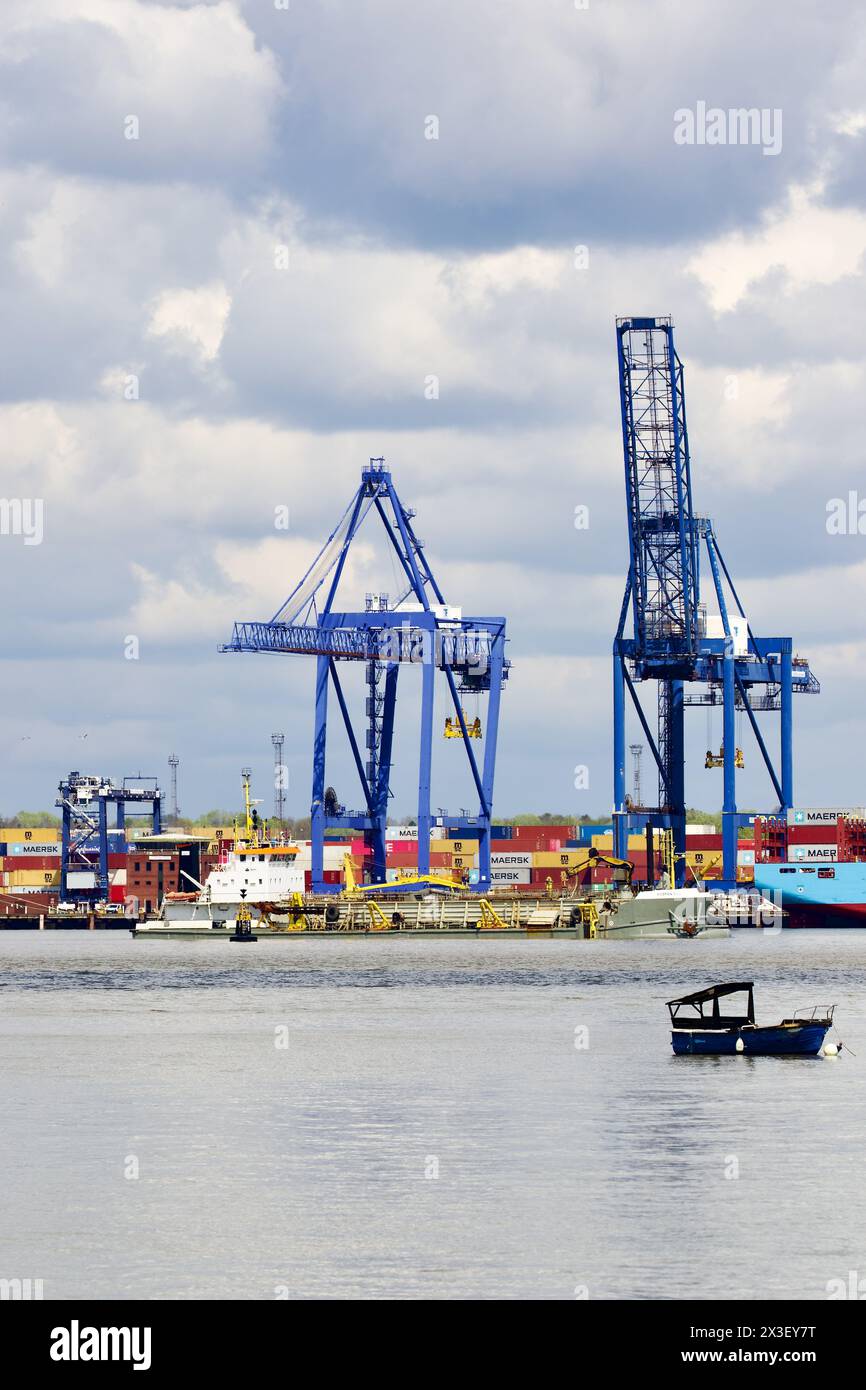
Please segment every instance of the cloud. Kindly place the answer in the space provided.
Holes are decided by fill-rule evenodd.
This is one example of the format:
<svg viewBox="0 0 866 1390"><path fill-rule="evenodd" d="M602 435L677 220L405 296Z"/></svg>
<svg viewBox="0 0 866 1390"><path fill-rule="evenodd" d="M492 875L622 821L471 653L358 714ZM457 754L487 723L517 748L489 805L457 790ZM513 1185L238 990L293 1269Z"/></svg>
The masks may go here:
<svg viewBox="0 0 866 1390"><path fill-rule="evenodd" d="M29 0L4 6L0 63L6 113L5 150L7 158L16 165L42 164L67 173L105 176L127 181L186 179L192 169L201 181L236 180L245 185L270 154L273 113L281 90L273 54L258 43L233 3L181 7L143 4L128 0Z"/></svg>
<svg viewBox="0 0 866 1390"><path fill-rule="evenodd" d="M782 207L768 210L759 229L749 232L737 231L703 245L688 264L705 289L714 310L726 313L737 306L749 290L769 274L781 273L787 295L812 285L829 285L858 274L866 247L866 215L856 210L821 206L821 190L794 186Z"/></svg>
<svg viewBox="0 0 866 1390"><path fill-rule="evenodd" d="M144 4L129 0L9 0L0 19L0 315L0 410L6 495L44 499L45 543L0 537L0 585L6 595L0 745L7 751L9 805L45 800L63 767L80 761L82 727L95 770L123 772L174 746L183 754L187 806L224 803L246 761L269 768L271 727L291 729L294 811L307 809L311 715L310 663L217 655L235 619L273 614L334 526L370 456L385 456L448 598L468 611L506 614L514 668L503 711L499 809L581 806L571 787L575 762L592 762L592 810L609 800L610 648L628 562L613 324L618 313L673 313L684 361L697 510L711 516L749 615L764 632L791 631L813 658L825 691L797 712L803 728L821 732L822 757L802 741L802 795L844 798L845 772L831 793L826 763L852 745L850 694L864 675L847 623L863 586L860 536L827 534L827 500L861 488L864 311L863 126L858 84L865 23L856 7L755 9L738 0L716 13L667 3L573 6L548 0L421 7L385 0L366 4ZM783 109L783 150L774 160L749 147L677 147L672 113L698 102ZM343 579L351 602L400 583L369 522ZM407 676L400 710L409 730L398 751L401 798L413 793L415 699ZM446 797L470 795L441 749ZM715 784L698 776L689 796L718 799ZM140 659L124 659L126 634L141 637ZM124 139L125 116L139 116L139 140ZM358 673L346 672L353 701L364 699ZM574 528L576 506L589 508L589 529ZM286 507L291 529L277 532L274 509ZM439 118L438 140L424 139L429 115Z"/></svg>

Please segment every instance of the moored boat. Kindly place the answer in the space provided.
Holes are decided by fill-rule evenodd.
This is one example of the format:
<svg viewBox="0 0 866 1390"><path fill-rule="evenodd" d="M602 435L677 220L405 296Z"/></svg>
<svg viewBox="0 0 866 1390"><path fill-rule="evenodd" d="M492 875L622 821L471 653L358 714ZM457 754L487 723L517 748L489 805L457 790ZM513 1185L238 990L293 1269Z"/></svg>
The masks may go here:
<svg viewBox="0 0 866 1390"><path fill-rule="evenodd" d="M833 1021L834 1005L812 1007L799 1010L776 1025L760 1026L755 1024L754 1003L754 982L735 982L714 985L667 1003L672 1029L671 1041L676 1055L780 1055L799 1056L820 1054ZM746 998L745 1012L721 1013L720 1000L744 993Z"/></svg>

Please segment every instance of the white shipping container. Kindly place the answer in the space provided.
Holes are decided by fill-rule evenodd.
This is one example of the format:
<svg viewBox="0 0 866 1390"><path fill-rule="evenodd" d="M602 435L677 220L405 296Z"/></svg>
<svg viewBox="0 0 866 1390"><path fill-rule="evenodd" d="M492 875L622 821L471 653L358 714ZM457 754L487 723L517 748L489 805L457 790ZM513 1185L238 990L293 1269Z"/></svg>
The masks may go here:
<svg viewBox="0 0 866 1390"><path fill-rule="evenodd" d="M835 825L839 816L846 816L858 818L866 818L866 811L862 808L839 807L829 808L791 808L788 812L787 821L789 825L798 826L807 826L811 824Z"/></svg>
<svg viewBox="0 0 866 1390"><path fill-rule="evenodd" d="M12 842L7 845L7 856L49 856L59 858L60 852L60 845L58 841L40 843L28 842Z"/></svg>
<svg viewBox="0 0 866 1390"><path fill-rule="evenodd" d="M491 855L491 867L507 869L526 868L531 868L532 862L532 852L520 853L499 852Z"/></svg>
<svg viewBox="0 0 866 1390"><path fill-rule="evenodd" d="M737 850L737 865L744 866L753 865L755 861L754 856L754 850Z"/></svg>
<svg viewBox="0 0 866 1390"><path fill-rule="evenodd" d="M503 886L512 885L529 885L531 869L527 868L491 868L491 885Z"/></svg>
<svg viewBox="0 0 866 1390"><path fill-rule="evenodd" d="M84 889L95 888L96 882L96 877L94 872L77 871L71 872L67 875L67 888L72 889Z"/></svg>
<svg viewBox="0 0 866 1390"><path fill-rule="evenodd" d="M333 847L325 846L323 852L323 870L342 870L344 855L351 852L347 846ZM307 870L311 869L311 849L303 846L293 862L296 867Z"/></svg>
<svg viewBox="0 0 866 1390"><path fill-rule="evenodd" d="M830 844L800 844L789 846L789 861L794 862L834 862L837 858L837 846Z"/></svg>
<svg viewBox="0 0 866 1390"><path fill-rule="evenodd" d="M417 841L418 837L418 828L416 824L415 826L389 826L386 830L386 836L388 840L412 840Z"/></svg>

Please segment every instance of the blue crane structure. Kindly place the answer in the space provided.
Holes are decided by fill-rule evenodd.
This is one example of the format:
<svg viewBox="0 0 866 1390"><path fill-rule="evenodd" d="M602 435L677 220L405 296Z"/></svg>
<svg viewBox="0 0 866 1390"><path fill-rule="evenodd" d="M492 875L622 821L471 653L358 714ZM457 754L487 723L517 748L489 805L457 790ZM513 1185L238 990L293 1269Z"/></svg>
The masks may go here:
<svg viewBox="0 0 866 1390"><path fill-rule="evenodd" d="M108 855L109 851L109 807L115 806L115 831L124 834L128 808L139 814L151 814L153 834L161 833L162 793L154 777L126 777L119 786L107 778L72 772L60 782L56 805L61 808L62 822L61 839L60 902L107 902L109 897ZM94 873L94 882L92 887L76 887L71 884L70 875L81 872Z"/></svg>
<svg viewBox="0 0 866 1390"><path fill-rule="evenodd" d="M745 712L783 815L793 804L793 693L816 693L821 689L806 660L794 656L791 637L757 638L751 630L717 541L711 521L694 512L682 363L675 350L673 327L670 317L625 317L616 324L630 558L628 576L613 650L614 758L614 854L626 858L629 830L659 826L673 831L678 885L683 881L686 832L684 713L686 705L722 706L723 746L719 759L708 757L707 765L723 764L723 878L728 884L736 881L738 826L749 818L738 813L735 787L737 711ZM631 807L626 796L626 692L630 696L659 774L659 806L653 809ZM778 774L754 713L769 710L780 711L780 756ZM653 736L635 687L641 681L656 681L658 701L657 736ZM708 617L700 592L700 556L704 546L720 615ZM625 635L630 613L633 635Z"/></svg>
<svg viewBox="0 0 866 1390"><path fill-rule="evenodd" d="M462 610L448 606L412 524L415 513L401 505L391 474L380 457L362 468L360 485L337 526L296 588L269 622L236 622L231 640L221 651L290 653L316 657L316 672L311 819L313 891L336 891L323 878L325 831L331 827L361 830L370 852L370 877L373 884L386 882L386 835L398 682L401 666L411 662L421 667L421 707L418 793L418 875L430 872L432 739L436 672L444 674L480 806L477 815L437 813L436 824L479 840L477 889L485 893L490 887L490 830L501 690L510 670L505 654L506 626L504 617L462 617ZM387 595L366 595L364 611L336 609L335 600L351 544L369 512L377 512L398 561L406 591L391 605ZM326 782L329 691L335 696L360 784L363 810L349 812ZM364 662L366 738L363 758L338 671L339 662ZM466 692L487 695L486 744L481 768L474 754L459 695Z"/></svg>

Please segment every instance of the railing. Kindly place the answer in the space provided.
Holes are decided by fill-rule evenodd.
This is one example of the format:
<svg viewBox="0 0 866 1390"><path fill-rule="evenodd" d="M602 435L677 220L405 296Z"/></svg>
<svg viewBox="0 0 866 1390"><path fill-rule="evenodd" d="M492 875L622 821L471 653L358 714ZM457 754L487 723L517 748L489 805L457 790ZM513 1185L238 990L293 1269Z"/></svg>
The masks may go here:
<svg viewBox="0 0 866 1390"><path fill-rule="evenodd" d="M832 1022L835 1006L835 1005L817 1005L810 1008L809 1006L795 1010L791 1020L798 1022Z"/></svg>

